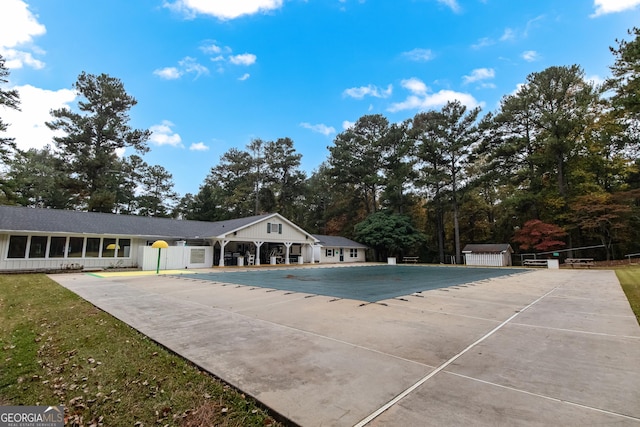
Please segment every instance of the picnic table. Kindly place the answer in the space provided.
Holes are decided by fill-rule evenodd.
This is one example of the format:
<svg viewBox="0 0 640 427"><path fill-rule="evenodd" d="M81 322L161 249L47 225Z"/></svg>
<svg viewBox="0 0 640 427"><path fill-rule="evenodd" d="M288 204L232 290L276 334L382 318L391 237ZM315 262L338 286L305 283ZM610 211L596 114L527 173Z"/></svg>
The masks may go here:
<svg viewBox="0 0 640 427"><path fill-rule="evenodd" d="M547 267L548 265L548 260L544 259L527 259L523 261L523 265L526 266L542 266Z"/></svg>
<svg viewBox="0 0 640 427"><path fill-rule="evenodd" d="M588 268L594 265L594 259L592 258L568 258L563 262L567 265L571 265L573 269L574 267L575 266L585 266Z"/></svg>

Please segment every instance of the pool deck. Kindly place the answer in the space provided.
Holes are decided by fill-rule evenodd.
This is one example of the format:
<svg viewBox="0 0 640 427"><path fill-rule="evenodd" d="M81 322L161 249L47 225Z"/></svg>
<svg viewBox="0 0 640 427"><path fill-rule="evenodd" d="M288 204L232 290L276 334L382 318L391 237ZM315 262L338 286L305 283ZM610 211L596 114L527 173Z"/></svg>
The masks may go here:
<svg viewBox="0 0 640 427"><path fill-rule="evenodd" d="M52 279L160 343L250 395L296 424L304 426L545 425L640 425L640 328L612 270L569 270L541 270L408 295L375 303L199 280L196 275L170 276L121 276L99 277L83 274L51 275Z"/></svg>

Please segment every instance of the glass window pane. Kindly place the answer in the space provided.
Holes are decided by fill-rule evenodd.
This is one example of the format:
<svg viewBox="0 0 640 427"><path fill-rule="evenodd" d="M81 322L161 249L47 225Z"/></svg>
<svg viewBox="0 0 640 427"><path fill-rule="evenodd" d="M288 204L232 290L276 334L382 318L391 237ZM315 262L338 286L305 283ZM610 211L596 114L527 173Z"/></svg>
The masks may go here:
<svg viewBox="0 0 640 427"><path fill-rule="evenodd" d="M108 238L103 239L102 253L102 257L115 257L115 252L117 247L116 243L116 239Z"/></svg>
<svg viewBox="0 0 640 427"><path fill-rule="evenodd" d="M119 239L118 242L119 248L118 252L117 257L122 258L126 258L130 257L131 244L131 240L129 239Z"/></svg>
<svg viewBox="0 0 640 427"><path fill-rule="evenodd" d="M100 244L100 238L87 238L86 249L85 257L97 257L99 256Z"/></svg>
<svg viewBox="0 0 640 427"><path fill-rule="evenodd" d="M65 255L66 237L52 236L49 251L49 258L63 258Z"/></svg>
<svg viewBox="0 0 640 427"><path fill-rule="evenodd" d="M46 236L31 236L31 242L29 252L29 258L44 258L46 254L46 249L48 237Z"/></svg>
<svg viewBox="0 0 640 427"><path fill-rule="evenodd" d="M7 257L10 258L25 258L27 241L27 236L10 236L9 245L9 249Z"/></svg>
<svg viewBox="0 0 640 427"><path fill-rule="evenodd" d="M84 237L70 237L69 241L68 256L70 258L78 258L82 257L83 246L84 242Z"/></svg>

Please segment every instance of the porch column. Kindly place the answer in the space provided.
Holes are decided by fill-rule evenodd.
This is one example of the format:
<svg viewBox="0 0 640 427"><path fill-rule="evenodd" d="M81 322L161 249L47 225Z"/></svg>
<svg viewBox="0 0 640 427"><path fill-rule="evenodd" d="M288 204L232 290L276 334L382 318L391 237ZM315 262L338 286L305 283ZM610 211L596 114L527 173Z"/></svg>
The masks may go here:
<svg viewBox="0 0 640 427"><path fill-rule="evenodd" d="M314 245L312 244L308 244L309 248L310 246L311 256L311 264L315 264L315 254Z"/></svg>
<svg viewBox="0 0 640 427"><path fill-rule="evenodd" d="M285 248L286 246L285 264L290 264L290 259L289 261L290 253L290 247L291 247L293 243L291 242L284 242Z"/></svg>
<svg viewBox="0 0 640 427"><path fill-rule="evenodd" d="M253 245L254 244L256 248L255 261L255 265L258 266L260 265L260 249L261 245L265 242L261 241L253 241Z"/></svg>
<svg viewBox="0 0 640 427"><path fill-rule="evenodd" d="M219 241L220 245L220 252L219 265L220 267L224 267L224 250L227 243L229 243L229 241L227 240L221 240Z"/></svg>

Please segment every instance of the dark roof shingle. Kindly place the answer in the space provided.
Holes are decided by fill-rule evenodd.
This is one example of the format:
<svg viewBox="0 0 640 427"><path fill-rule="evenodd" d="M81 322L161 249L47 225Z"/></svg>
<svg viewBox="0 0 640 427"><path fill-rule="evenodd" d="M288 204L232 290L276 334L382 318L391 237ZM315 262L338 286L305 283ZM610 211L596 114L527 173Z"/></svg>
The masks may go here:
<svg viewBox="0 0 640 427"><path fill-rule="evenodd" d="M268 217L274 214L267 214L231 220L214 222L181 220L138 216L50 209L33 208L10 206L0 206L0 231L29 232L73 233L150 237L161 237L181 239L200 238L207 238L221 235Z"/></svg>

